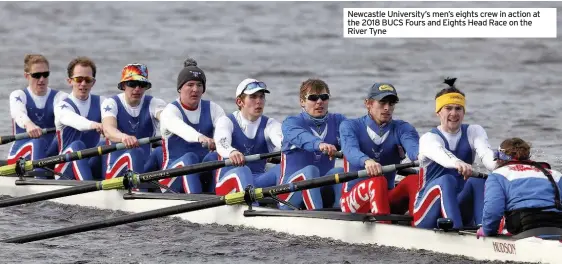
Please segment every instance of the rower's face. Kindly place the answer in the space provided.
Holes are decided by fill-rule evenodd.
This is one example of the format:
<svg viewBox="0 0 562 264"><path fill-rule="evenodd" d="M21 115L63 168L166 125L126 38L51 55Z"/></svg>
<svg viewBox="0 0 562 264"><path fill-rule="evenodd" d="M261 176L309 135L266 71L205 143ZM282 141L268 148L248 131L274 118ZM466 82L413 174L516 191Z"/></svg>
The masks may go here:
<svg viewBox="0 0 562 264"><path fill-rule="evenodd" d="M437 114L440 119L441 127L447 131L452 133L458 131L463 121L465 112L463 106L456 104L449 104L444 106Z"/></svg>
<svg viewBox="0 0 562 264"><path fill-rule="evenodd" d="M304 99L301 97L301 107L303 107L308 114L314 117L321 117L325 116L328 111L329 101L329 95L325 88L321 92L317 93L310 91L306 94ZM323 97L327 100L324 100L320 97Z"/></svg>
<svg viewBox="0 0 562 264"><path fill-rule="evenodd" d="M31 65L30 71L28 73L24 73L25 78L28 80L28 85L33 92L38 95L43 95L46 93L49 81L48 77L40 76L35 76L40 78L35 78L31 75L37 75L37 73L45 73L49 72L49 68L46 63L36 63Z"/></svg>
<svg viewBox="0 0 562 264"><path fill-rule="evenodd" d="M145 92L148 88L147 88L148 83L139 81L128 81L123 83L123 85L125 96L128 99L127 102L134 106L139 105L142 98Z"/></svg>
<svg viewBox="0 0 562 264"><path fill-rule="evenodd" d="M81 100L86 100L89 96L90 91L95 83L95 79L93 75L93 69L89 66L85 66L78 64L74 68L71 78L67 78L67 81L72 88L72 92L75 97Z"/></svg>
<svg viewBox="0 0 562 264"><path fill-rule="evenodd" d="M180 99L182 103L190 106L197 105L199 102L202 96L203 92L203 85L201 81L197 81L193 80L187 82L181 87L180 92Z"/></svg>
<svg viewBox="0 0 562 264"><path fill-rule="evenodd" d="M365 105L371 117L378 125L383 124L389 122L392 118L393 112L395 108L397 101L394 96L387 96L380 100L369 99L365 101Z"/></svg>
<svg viewBox="0 0 562 264"><path fill-rule="evenodd" d="M263 91L259 91L249 95L245 95L243 100L240 96L236 99L237 105L242 109L240 109L243 113L252 117L256 119L260 117L263 113L265 102L265 94Z"/></svg>

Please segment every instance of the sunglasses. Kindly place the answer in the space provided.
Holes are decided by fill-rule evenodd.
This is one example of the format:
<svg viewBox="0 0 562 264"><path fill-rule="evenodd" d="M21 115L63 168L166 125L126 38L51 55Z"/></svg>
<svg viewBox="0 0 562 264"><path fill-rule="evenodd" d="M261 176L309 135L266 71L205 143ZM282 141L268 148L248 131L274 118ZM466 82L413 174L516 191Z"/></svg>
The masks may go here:
<svg viewBox="0 0 562 264"><path fill-rule="evenodd" d="M250 91L256 89L267 89L267 87L265 83L261 82L254 82L247 84L243 91L241 92L247 91L245 90Z"/></svg>
<svg viewBox="0 0 562 264"><path fill-rule="evenodd" d="M312 101L318 101L316 100L321 99L322 101L326 101L329 100L330 96L329 94L311 94L306 97L306 99Z"/></svg>
<svg viewBox="0 0 562 264"><path fill-rule="evenodd" d="M48 71L44 72L40 72L32 73L28 73L32 78L36 79L40 79L41 77L48 78L50 74L50 72Z"/></svg>
<svg viewBox="0 0 562 264"><path fill-rule="evenodd" d="M78 77L74 77L70 78L75 82L78 83L82 83L84 81L89 84L90 83L94 82L95 78L88 76L76 76Z"/></svg>
<svg viewBox="0 0 562 264"><path fill-rule="evenodd" d="M124 82L124 85L132 88L141 87L139 88L144 88L148 89L151 88L151 84L147 82L137 81L128 81Z"/></svg>

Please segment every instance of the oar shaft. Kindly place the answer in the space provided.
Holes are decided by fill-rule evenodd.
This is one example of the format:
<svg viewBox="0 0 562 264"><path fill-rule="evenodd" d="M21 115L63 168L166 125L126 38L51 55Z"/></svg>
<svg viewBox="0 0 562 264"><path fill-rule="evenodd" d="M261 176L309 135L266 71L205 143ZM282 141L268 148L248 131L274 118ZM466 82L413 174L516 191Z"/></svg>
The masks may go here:
<svg viewBox="0 0 562 264"><path fill-rule="evenodd" d="M96 156L100 156L114 151L121 150L126 148L125 144L121 143L118 143L113 145L105 145L87 149L56 156L51 157L37 160L32 162L34 168L40 167L44 167L56 164L87 158ZM142 138L138 140L139 144L142 145L161 140L161 137L148 137L146 138Z"/></svg>
<svg viewBox="0 0 562 264"><path fill-rule="evenodd" d="M222 196L215 198L193 203L185 204L164 208L154 210L136 214L127 215L115 218L88 223L39 233L12 238L1 241L7 243L24 243L41 240L63 236L97 229L110 227L161 217L215 207L225 205L225 201Z"/></svg>
<svg viewBox="0 0 562 264"><path fill-rule="evenodd" d="M29 134L26 132L22 133L21 133L13 135L4 136L0 137L0 145L5 144L18 140L30 138ZM45 128L40 131L42 131L42 135L55 132L56 130L56 128Z"/></svg>
<svg viewBox="0 0 562 264"><path fill-rule="evenodd" d="M229 159L222 161L214 161L191 165L189 166L176 168L167 170L151 172L137 175L133 181L136 185L141 182L149 182L183 175L196 173L200 172L207 171L232 165L232 161ZM263 154L257 154L245 156L245 162L251 162L278 156L282 153L278 151L278 152L267 153Z"/></svg>
<svg viewBox="0 0 562 264"><path fill-rule="evenodd" d="M359 170L361 171L329 175L308 180L302 181L286 184L270 187L262 188L262 191L265 197L281 194L293 192L320 187L327 185L333 184L337 184L350 181L355 179L364 177L368 177L367 170ZM415 162L406 163L402 164L395 164L383 166L382 169L383 173L411 167L418 166L419 162L415 161ZM228 200L227 198L227 203L231 204ZM384 177L382 176L376 176L379 177Z"/></svg>
<svg viewBox="0 0 562 264"><path fill-rule="evenodd" d="M81 186L77 186L63 189L33 194L25 196L11 198L0 200L0 208L18 205L40 201L52 199L84 193L91 192L99 190L98 183L92 183L90 184L86 184Z"/></svg>

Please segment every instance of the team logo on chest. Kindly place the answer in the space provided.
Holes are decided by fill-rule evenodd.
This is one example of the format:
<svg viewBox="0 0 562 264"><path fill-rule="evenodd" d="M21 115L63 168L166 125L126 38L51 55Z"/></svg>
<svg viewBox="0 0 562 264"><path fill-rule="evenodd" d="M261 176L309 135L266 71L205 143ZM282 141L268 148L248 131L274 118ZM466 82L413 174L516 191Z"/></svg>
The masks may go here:
<svg viewBox="0 0 562 264"><path fill-rule="evenodd" d="M381 146L377 152L376 148L372 148L373 156L374 154L374 159L377 161L379 161L382 153L383 152L383 148Z"/></svg>
<svg viewBox="0 0 562 264"><path fill-rule="evenodd" d="M35 115L38 121L41 122L44 116L44 112L35 112Z"/></svg>
<svg viewBox="0 0 562 264"><path fill-rule="evenodd" d="M244 143L245 153L243 154L248 155L250 155L254 146L255 145L246 145L246 143Z"/></svg>
<svg viewBox="0 0 562 264"><path fill-rule="evenodd" d="M134 122L130 120L127 122L129 122L132 132L136 132L137 129L139 124L139 121Z"/></svg>

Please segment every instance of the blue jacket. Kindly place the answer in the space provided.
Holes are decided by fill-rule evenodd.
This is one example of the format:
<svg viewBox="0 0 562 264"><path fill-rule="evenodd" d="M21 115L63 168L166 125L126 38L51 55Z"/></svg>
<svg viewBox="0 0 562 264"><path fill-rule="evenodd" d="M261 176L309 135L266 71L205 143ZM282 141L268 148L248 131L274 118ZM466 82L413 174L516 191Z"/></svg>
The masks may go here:
<svg viewBox="0 0 562 264"><path fill-rule="evenodd" d="M537 208L550 206L554 206L554 190L552 185L545 174L538 169L530 165L522 164L511 164L499 168L493 171L488 177L485 184L485 189L483 219L482 225L485 236L497 234L500 222L505 212L526 208ZM558 186L558 192L562 189L561 173L554 170L549 170ZM555 209L549 209L546 211L559 211Z"/></svg>

